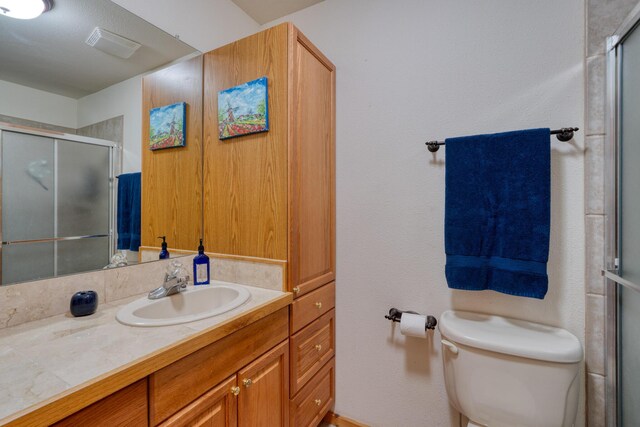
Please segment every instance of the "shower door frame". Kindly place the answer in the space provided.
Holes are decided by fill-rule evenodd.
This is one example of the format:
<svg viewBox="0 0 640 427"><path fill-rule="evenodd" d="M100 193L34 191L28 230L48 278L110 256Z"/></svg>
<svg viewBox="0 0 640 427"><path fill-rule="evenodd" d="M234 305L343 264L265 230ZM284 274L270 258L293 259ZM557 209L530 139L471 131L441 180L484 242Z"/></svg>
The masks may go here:
<svg viewBox="0 0 640 427"><path fill-rule="evenodd" d="M123 151L120 143L102 139L94 138L71 134L56 132L50 132L33 128L15 127L10 125L2 124L0 127L0 203L2 200L2 179L3 175L2 166L2 148L3 134L8 132L25 134L43 137L51 139L56 148L59 141L67 141L76 143L103 146L109 148L109 181L110 185L109 192L109 231L107 236L109 239L109 257L113 256L116 250L116 240L115 236L116 224L116 216L115 212L117 200L116 201L117 193L115 182L116 177L120 174L122 167L122 157ZM48 241L61 241L97 237L99 236L73 236L75 237L39 239L31 242ZM0 266L2 261L2 252L4 237L2 233L2 226L1 203L0 204ZM54 168L57 169L57 154L54 154ZM54 266L54 275L47 278L59 277ZM2 286L2 270L0 267L0 286ZM54 210L54 222L56 214ZM57 260L53 265L57 265ZM53 149L57 152L57 148Z"/></svg>
<svg viewBox="0 0 640 427"><path fill-rule="evenodd" d="M620 198L620 133L621 94L620 88L622 69L623 51L619 48L628 36L636 29L640 30L640 3L625 19L613 35L607 38L606 49L606 96L605 147L604 169L605 177L605 230L604 269L606 311L605 324L605 338L606 342L605 363L606 382L605 387L605 413L607 426L617 426L619 421L618 388L619 381L618 360L618 284L636 292L640 292L640 284L633 283L619 276L619 243L618 239L620 228L618 206Z"/></svg>

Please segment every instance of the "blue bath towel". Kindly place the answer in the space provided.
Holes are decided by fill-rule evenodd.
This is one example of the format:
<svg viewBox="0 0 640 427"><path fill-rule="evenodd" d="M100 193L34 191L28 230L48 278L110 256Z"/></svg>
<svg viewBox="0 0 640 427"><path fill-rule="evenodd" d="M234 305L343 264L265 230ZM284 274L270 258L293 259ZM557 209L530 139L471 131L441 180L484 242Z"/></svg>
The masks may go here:
<svg viewBox="0 0 640 427"><path fill-rule="evenodd" d="M547 268L550 226L550 130L546 128L446 139L446 180L445 225L446 278L450 288L466 290L492 290L513 295L543 299L548 289Z"/></svg>
<svg viewBox="0 0 640 427"><path fill-rule="evenodd" d="M117 230L118 234L117 245L117 249L121 249L137 251L140 245L141 191L141 173L133 173L121 174L118 179L117 218Z"/></svg>

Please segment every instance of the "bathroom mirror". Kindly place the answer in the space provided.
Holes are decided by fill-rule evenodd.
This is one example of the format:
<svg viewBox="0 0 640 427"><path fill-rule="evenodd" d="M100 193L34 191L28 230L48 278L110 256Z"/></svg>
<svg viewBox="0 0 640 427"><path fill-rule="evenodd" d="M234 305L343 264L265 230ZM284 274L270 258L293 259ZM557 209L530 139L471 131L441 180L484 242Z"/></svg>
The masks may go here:
<svg viewBox="0 0 640 427"><path fill-rule="evenodd" d="M11 237L15 241L28 241L35 228L50 221L42 212L9 212L6 206L3 210L1 255L16 271L12 274L3 274L2 285L17 283L98 269L108 264L113 247L93 240L100 249L94 255L80 239L70 239L60 230L84 216L104 226L105 218L115 215L114 200L95 201L90 182L100 177L101 188L107 185L118 186L113 176L122 173L139 172L141 167L141 79L143 74L201 53L172 35L168 34L109 0L53 0L53 8L33 20L14 19L0 14L0 124L6 131L12 127L28 128L53 135L50 144L39 136L27 146L24 138L13 138L11 144L18 146L18 151L5 150L8 145L3 141L4 160L10 162L23 156L28 167L18 168L11 180L14 195L5 190L3 197L26 198L20 184L32 183L42 190L38 205L46 206L51 213L51 226L40 227L37 241L10 245L5 237ZM72 145L55 141L65 139L61 133L101 139L115 142L114 156L87 144ZM79 190L66 195L51 191L46 180L53 177L61 183L65 180L77 180ZM48 164L65 173L41 174L46 169L40 163L45 157ZM95 168L99 157L108 164L110 174ZM69 247L75 247L64 259L57 258ZM92 235L92 231L88 229L79 234ZM105 232L116 233L110 225ZM139 257L130 254L130 263ZM9 167L1 173L11 173ZM44 150L36 153L35 146Z"/></svg>

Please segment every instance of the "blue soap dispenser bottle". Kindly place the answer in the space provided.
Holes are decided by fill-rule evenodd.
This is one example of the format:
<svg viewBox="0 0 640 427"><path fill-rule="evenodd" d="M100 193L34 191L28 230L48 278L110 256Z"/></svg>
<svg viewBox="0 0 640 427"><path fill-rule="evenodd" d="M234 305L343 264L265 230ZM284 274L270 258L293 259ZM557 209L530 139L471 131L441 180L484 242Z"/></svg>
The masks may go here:
<svg viewBox="0 0 640 427"><path fill-rule="evenodd" d="M204 252L203 239L200 239L200 244L198 247L198 254L194 257L193 261L194 285L205 285L210 283L210 261L208 256Z"/></svg>
<svg viewBox="0 0 640 427"><path fill-rule="evenodd" d="M167 249L166 236L161 236L157 238L162 239L162 241L161 250L159 254L159 259L166 259L170 258L170 255L168 250Z"/></svg>

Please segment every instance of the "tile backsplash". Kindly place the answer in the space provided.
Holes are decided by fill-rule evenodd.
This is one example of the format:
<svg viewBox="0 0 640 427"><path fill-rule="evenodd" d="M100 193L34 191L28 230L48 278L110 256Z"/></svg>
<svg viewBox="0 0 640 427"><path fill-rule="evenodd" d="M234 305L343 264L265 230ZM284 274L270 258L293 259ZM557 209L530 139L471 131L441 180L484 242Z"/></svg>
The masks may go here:
<svg viewBox="0 0 640 427"><path fill-rule="evenodd" d="M106 303L125 298L146 293L153 288L161 285L167 264L172 260L161 260L120 268L90 272L0 287L0 329L68 312L70 299L75 292L85 290L93 290L98 293L99 303ZM275 290L284 290L285 263L266 263L211 257L211 279L232 282ZM192 265L193 254L179 258L188 268Z"/></svg>

